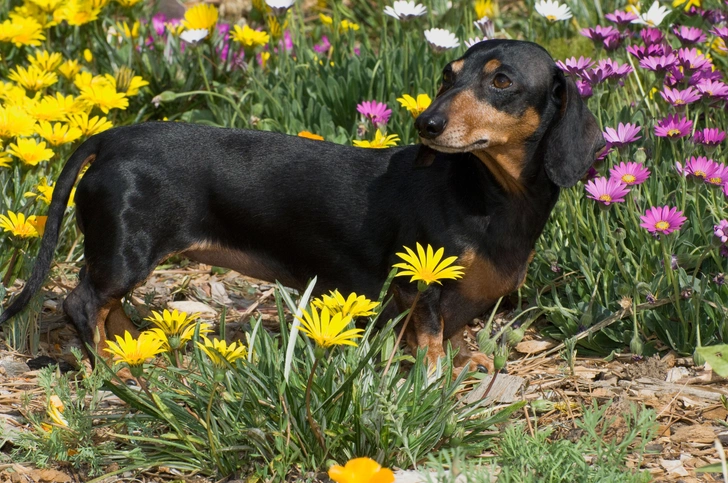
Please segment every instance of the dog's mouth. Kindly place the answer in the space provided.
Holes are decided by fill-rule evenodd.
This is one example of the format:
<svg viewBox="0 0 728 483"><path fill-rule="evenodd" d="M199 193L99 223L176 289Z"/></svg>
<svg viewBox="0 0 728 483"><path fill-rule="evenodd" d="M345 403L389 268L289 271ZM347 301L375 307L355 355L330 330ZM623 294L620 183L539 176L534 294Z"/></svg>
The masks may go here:
<svg viewBox="0 0 728 483"><path fill-rule="evenodd" d="M448 153L460 153L478 151L487 148L490 144L490 139L482 139L466 145L460 146L456 146L437 143L435 140L420 138L423 144L437 151Z"/></svg>

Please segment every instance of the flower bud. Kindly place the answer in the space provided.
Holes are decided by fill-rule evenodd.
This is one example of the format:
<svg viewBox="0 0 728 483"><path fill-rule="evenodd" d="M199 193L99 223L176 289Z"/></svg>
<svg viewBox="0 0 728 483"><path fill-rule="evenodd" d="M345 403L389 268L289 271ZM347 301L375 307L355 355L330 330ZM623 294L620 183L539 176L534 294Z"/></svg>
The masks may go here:
<svg viewBox="0 0 728 483"><path fill-rule="evenodd" d="M525 333L523 327L520 327L516 329L508 329L506 332L506 341L509 346L514 346L522 341L524 337Z"/></svg>
<svg viewBox="0 0 728 483"><path fill-rule="evenodd" d="M496 349L493 362L494 368L494 372L500 372L505 366L507 362L508 354L508 348L504 345L499 345Z"/></svg>
<svg viewBox="0 0 728 483"><path fill-rule="evenodd" d="M537 413L543 413L548 412L554 409L554 405L551 401L540 399L539 400L535 400L530 403L530 406L533 411Z"/></svg>
<svg viewBox="0 0 728 483"><path fill-rule="evenodd" d="M643 354L643 345L640 337L636 332L630 342L630 347L631 353L635 355L642 356Z"/></svg>
<svg viewBox="0 0 728 483"><path fill-rule="evenodd" d="M696 348L693 353L693 361L696 366L703 366L706 362L704 357L700 354L699 349L701 347L696 347Z"/></svg>
<svg viewBox="0 0 728 483"><path fill-rule="evenodd" d="M488 331L482 329L478 334L478 344L481 352L486 355L490 355L494 353L497 345L495 340L489 337Z"/></svg>

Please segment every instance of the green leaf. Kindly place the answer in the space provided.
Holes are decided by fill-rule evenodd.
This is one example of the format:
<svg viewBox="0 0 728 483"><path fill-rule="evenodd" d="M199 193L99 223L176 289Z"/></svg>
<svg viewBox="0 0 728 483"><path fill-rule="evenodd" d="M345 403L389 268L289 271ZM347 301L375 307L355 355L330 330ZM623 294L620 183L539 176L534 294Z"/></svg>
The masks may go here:
<svg viewBox="0 0 728 483"><path fill-rule="evenodd" d="M717 374L722 377L728 377L728 345L724 344L706 347L701 347L697 349L698 353L703 356Z"/></svg>

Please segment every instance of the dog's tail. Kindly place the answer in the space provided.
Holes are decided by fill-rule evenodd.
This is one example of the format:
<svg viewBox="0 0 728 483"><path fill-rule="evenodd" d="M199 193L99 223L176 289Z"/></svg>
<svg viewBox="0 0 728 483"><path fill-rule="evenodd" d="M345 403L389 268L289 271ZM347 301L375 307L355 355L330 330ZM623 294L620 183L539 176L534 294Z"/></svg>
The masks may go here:
<svg viewBox="0 0 728 483"><path fill-rule="evenodd" d="M41 287L49 271L54 255L64 215L72 189L83 166L92 161L96 155L99 143L98 136L95 136L83 143L68 160L59 177L54 187L45 228L36 262L24 288L17 297L0 316L0 324L4 323L23 309L29 302L31 298Z"/></svg>

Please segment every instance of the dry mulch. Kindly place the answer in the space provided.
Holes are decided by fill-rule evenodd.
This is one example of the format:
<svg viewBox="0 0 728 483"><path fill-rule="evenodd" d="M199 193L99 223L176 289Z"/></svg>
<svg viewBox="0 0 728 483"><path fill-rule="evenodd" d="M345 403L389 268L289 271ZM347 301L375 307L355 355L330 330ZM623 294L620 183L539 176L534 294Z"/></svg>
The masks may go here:
<svg viewBox="0 0 728 483"><path fill-rule="evenodd" d="M573 374L558 352L555 342L541 339L531 331L511 355L507 375L499 375L488 397L495 404L506 404L515 400L548 399L560 407L544 414L521 413L520 418L529 422L529 429L551 425L555 438L576 438L580 436L574 421L579 418L582 405L613 401L607 415L618 416L607 435L618 438L626 431L620 415L633 403L652 408L658 415L658 437L648 445L648 454L630 460L629 464L649 470L656 481L722 481L719 475L695 473L694 468L719 461L714 444L716 439L728 447L728 412L720 400L728 395L728 382L714 374L709 367L695 367L691 359L678 357L673 353L640 360L625 354L609 360L577 357ZM192 264L185 266L171 266L155 271L145 284L134 292L128 311L137 321L149 315L149 306L158 310L164 307L199 313L210 321L218 321L224 306L228 338L240 338L250 315L261 316L266 327L276 331L279 327L273 297L273 285L243 277L234 272L213 272L209 266ZM41 338L40 353L56 360L73 362L69 347L81 347L74 331L62 317L61 304L65 294L76 284L73 265L59 264L46 290L40 324ZM36 382L37 370L30 370L24 363L32 358L21 354L0 350L0 424L13 431L22 431L24 427L20 410L23 396L29 395L37 409L43 409L44 397ZM0 483L11 482L16 483L82 481L82 477L63 469L39 469L11 463L0 466ZM161 467L154 473L115 476L112 481L179 481L182 475ZM462 395L467 398L481 398L489 379L474 381ZM471 327L473 341L482 324Z"/></svg>

